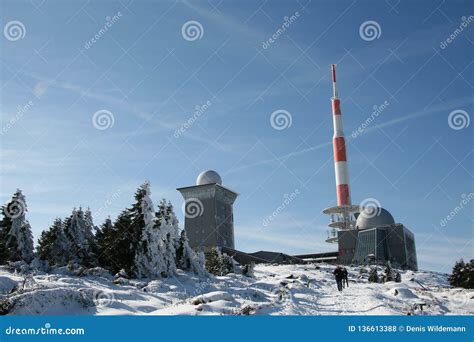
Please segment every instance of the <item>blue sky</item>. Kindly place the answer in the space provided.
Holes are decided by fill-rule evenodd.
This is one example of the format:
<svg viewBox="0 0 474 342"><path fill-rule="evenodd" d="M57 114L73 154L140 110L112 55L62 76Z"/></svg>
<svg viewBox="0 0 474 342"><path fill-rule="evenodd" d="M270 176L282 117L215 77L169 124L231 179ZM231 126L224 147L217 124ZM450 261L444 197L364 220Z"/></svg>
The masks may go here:
<svg viewBox="0 0 474 342"><path fill-rule="evenodd" d="M175 188L193 184L200 171L213 168L221 174L224 185L241 194L234 205L236 248L246 251L269 250L298 253L336 250L336 246L325 243L328 219L320 210L336 203L331 139L332 135L330 63L338 64L338 82L347 141L353 203L373 198L415 233L420 268L449 272L456 258L473 258L473 204L469 196L473 191L473 124L466 125L473 113L473 17L472 1L238 1L32 1L1 1L0 24L4 28L0 48L1 74L1 201L6 202L18 186L27 195L28 216L36 237L53 222L54 218L67 216L74 206L90 206L98 225L131 204L136 186L150 179L155 203L164 196L175 204L182 223L182 198ZM271 123L272 112L285 110L292 123L276 130ZM297 194L266 227L263 222L297 190ZM197 37L181 29L188 21L197 21ZM371 121L359 135L351 136L369 117ZM96 112L104 116L112 121L92 121ZM374 116L374 105L386 107ZM208 108L195 115L196 106ZM448 216L452 217L445 225L440 222ZM286 16L288 25L281 31ZM368 32L359 29L369 24ZM371 37L370 24L376 33Z"/></svg>

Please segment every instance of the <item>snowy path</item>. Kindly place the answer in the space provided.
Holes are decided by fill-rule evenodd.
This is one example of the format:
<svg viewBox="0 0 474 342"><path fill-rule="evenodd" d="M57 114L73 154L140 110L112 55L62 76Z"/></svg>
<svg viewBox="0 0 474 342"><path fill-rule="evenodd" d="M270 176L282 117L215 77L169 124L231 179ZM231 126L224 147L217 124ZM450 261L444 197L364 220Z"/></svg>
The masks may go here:
<svg viewBox="0 0 474 342"><path fill-rule="evenodd" d="M368 283L366 274L359 278L359 268L349 268L349 286L339 293L332 274L334 266L322 265L257 265L253 279L233 273L227 276L202 278L182 273L172 278L150 281L125 280L120 284L114 284L112 276L105 275L78 277L63 273L38 275L28 281L24 291L8 297L17 301L12 313L22 315L70 314L87 315L133 315L137 314L166 315L226 315L241 314L264 315L373 315L406 314L412 310L414 305L424 303L424 312L414 310L413 314L431 314L436 315L449 314L474 315L474 291L449 288L446 275L432 272L417 272L407 271L402 273L402 283L388 282L384 284ZM0 269L0 298L7 298L7 294L16 286L22 288L24 276L12 274Z"/></svg>

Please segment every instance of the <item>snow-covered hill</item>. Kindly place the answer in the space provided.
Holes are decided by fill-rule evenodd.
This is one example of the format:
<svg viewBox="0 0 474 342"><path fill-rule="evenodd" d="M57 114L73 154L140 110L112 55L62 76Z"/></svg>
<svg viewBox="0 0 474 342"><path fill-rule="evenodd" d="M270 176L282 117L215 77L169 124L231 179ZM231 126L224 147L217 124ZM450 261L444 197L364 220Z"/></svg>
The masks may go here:
<svg viewBox="0 0 474 342"><path fill-rule="evenodd" d="M112 276L99 270L92 270L88 275L80 277L71 275L63 268L51 274L40 274L30 277L12 273L0 268L0 312L18 315L226 315L244 314L269 315L394 315L417 314L440 315L451 314L474 315L474 291L449 287L446 275L438 273L402 271L402 283L389 282L382 284L368 283L366 273L360 274L360 267L348 268L350 284L341 293L337 291L332 273L335 266L320 264L316 265L256 265L255 276L251 278L238 274L231 274L227 276L202 278L181 272L176 277L150 281L119 279L114 281ZM423 311L419 308L422 303Z"/></svg>

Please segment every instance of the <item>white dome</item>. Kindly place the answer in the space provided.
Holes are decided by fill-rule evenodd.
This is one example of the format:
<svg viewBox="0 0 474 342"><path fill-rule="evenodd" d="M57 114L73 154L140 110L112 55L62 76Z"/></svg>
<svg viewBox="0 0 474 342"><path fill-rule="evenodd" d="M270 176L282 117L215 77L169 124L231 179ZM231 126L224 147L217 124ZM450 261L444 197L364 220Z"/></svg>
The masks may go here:
<svg viewBox="0 0 474 342"><path fill-rule="evenodd" d="M206 170L208 171L204 171L199 174L196 181L196 185L217 184L222 185L222 180L219 174L215 171L211 170Z"/></svg>
<svg viewBox="0 0 474 342"><path fill-rule="evenodd" d="M377 207L370 207L370 206L363 209L359 215L356 221L356 225L358 229L362 229L378 227L390 225L394 225L395 223L393 216L389 212L383 208Z"/></svg>

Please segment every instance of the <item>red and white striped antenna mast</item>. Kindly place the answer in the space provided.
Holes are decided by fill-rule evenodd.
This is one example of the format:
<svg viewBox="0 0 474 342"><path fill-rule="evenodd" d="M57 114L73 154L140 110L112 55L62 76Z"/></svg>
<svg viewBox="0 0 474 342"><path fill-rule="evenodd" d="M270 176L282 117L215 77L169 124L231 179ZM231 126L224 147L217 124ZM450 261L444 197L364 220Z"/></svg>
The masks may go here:
<svg viewBox="0 0 474 342"><path fill-rule="evenodd" d="M353 206L351 202L348 165L345 138L343 128L341 107L336 85L336 65L332 63L331 67L333 88L333 96L331 100L332 105L333 127L334 128L333 143L334 162L336 186L337 206L326 209L322 212L331 216L331 222L328 226L332 228L331 234L326 241L332 243L337 242L337 229L346 230L355 228L355 219L354 214L360 211L359 206Z"/></svg>

